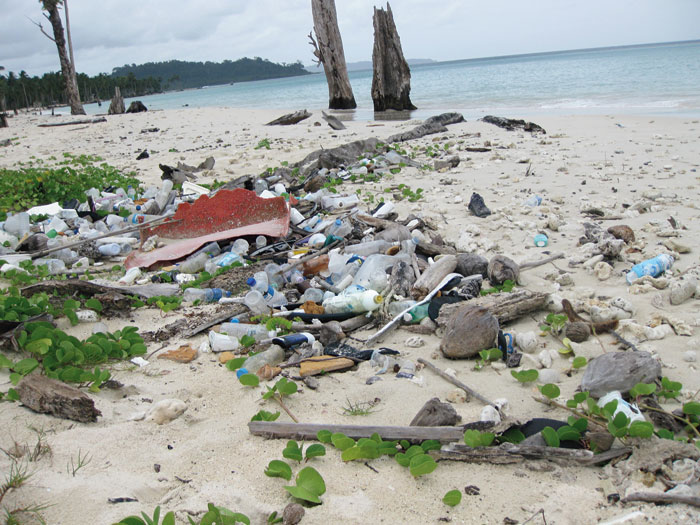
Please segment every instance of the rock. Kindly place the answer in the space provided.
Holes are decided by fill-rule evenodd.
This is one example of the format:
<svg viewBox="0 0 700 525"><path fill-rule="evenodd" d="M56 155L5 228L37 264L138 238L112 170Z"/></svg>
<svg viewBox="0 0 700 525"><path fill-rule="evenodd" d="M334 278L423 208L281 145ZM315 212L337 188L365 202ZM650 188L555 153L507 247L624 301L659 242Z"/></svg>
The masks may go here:
<svg viewBox="0 0 700 525"><path fill-rule="evenodd" d="M300 523L305 514L305 510L303 506L297 503L289 503L285 508L283 512L283 525L296 525Z"/></svg>
<svg viewBox="0 0 700 525"><path fill-rule="evenodd" d="M492 422L497 425L501 423L501 417L498 411L492 406L488 405L483 408L480 415L480 421L485 422Z"/></svg>
<svg viewBox="0 0 700 525"><path fill-rule="evenodd" d="M462 253L457 255L457 261L456 272L466 277L473 275L481 275L485 278L487 277L488 261L485 257L475 254Z"/></svg>
<svg viewBox="0 0 700 525"><path fill-rule="evenodd" d="M219 354L219 360L221 364L225 364L229 361L237 357L230 351L224 351Z"/></svg>
<svg viewBox="0 0 700 525"><path fill-rule="evenodd" d="M661 373L661 365L647 352L641 351L637 352L617 352L604 354L590 361L586 368L580 385L581 391L589 391L592 397L599 398L611 391L616 390L624 394L639 382L652 383Z"/></svg>
<svg viewBox="0 0 700 525"><path fill-rule="evenodd" d="M515 344L522 352L527 353L533 353L536 349L538 345L538 336L534 332L530 331L528 332L516 333L515 338Z"/></svg>
<svg viewBox="0 0 700 525"><path fill-rule="evenodd" d="M438 398L432 398L422 407L410 423L410 426L453 426L460 422L461 418L450 404L441 402Z"/></svg>
<svg viewBox="0 0 700 525"><path fill-rule="evenodd" d="M692 276L681 280L675 281L670 285L670 303L673 305L677 305L681 304L693 296L697 289L697 282Z"/></svg>
<svg viewBox="0 0 700 525"><path fill-rule="evenodd" d="M483 350L492 348L498 334L499 326L498 319L485 308L466 304L455 310L447 324L443 338L441 342L440 349L444 356L450 358L464 358L473 357Z"/></svg>
<svg viewBox="0 0 700 525"><path fill-rule="evenodd" d="M450 391L446 397L447 401L454 404L461 403L466 403L467 399L467 394L464 390L460 389L455 389Z"/></svg>
<svg viewBox="0 0 700 525"><path fill-rule="evenodd" d="M606 262L601 261L596 264L594 268L594 272L596 276L600 281L604 281L610 278L612 274L612 267Z"/></svg>
<svg viewBox="0 0 700 525"><path fill-rule="evenodd" d="M617 239L621 239L628 244L635 242L635 235L633 230L629 226L625 225L617 225L609 227L607 231Z"/></svg>
<svg viewBox="0 0 700 525"><path fill-rule="evenodd" d="M619 258L623 248L625 247L625 243L623 240L610 238L605 238L598 242L597 247L600 253L604 255L607 259L615 259Z"/></svg>
<svg viewBox="0 0 700 525"><path fill-rule="evenodd" d="M342 329L342 327L338 321L331 321L324 323L320 330L319 341L325 346L342 341L346 336Z"/></svg>
<svg viewBox="0 0 700 525"><path fill-rule="evenodd" d="M147 150L143 150L136 158L136 160L141 160L149 158L150 156Z"/></svg>
<svg viewBox="0 0 700 525"><path fill-rule="evenodd" d="M198 165L195 171L200 171L204 170L208 171L213 169L215 165L215 161L214 157L211 156L206 158L203 162Z"/></svg>
<svg viewBox="0 0 700 525"><path fill-rule="evenodd" d="M670 250L674 251L680 254L690 253L691 250L689 246L680 243L673 239L670 238L663 241L663 245Z"/></svg>
<svg viewBox="0 0 700 525"><path fill-rule="evenodd" d="M164 353L157 356L158 359L164 359L171 360L177 362L184 363L188 363L192 361L196 358L198 354L197 350L193 348L188 345L184 345L176 349L170 350Z"/></svg>
<svg viewBox="0 0 700 525"><path fill-rule="evenodd" d="M489 209L485 204L484 199L480 195L476 193L472 193L470 201L468 205L468 209L476 216L482 218L491 215L491 211Z"/></svg>
<svg viewBox="0 0 700 525"><path fill-rule="evenodd" d="M131 113L146 112L147 110L146 106L140 101L133 101L129 106L129 107L126 111L126 113Z"/></svg>
<svg viewBox="0 0 700 525"><path fill-rule="evenodd" d="M460 162L460 158L457 154L443 159L435 160L434 163L434 168L436 171L453 168L458 166Z"/></svg>
<svg viewBox="0 0 700 525"><path fill-rule="evenodd" d="M542 367L546 369L551 367L553 363L552 357L548 350L542 350L538 355L538 360Z"/></svg>
<svg viewBox="0 0 700 525"><path fill-rule="evenodd" d="M318 379L312 376L308 376L304 378L304 382L307 387L312 390L317 390L319 386L319 382Z"/></svg>
<svg viewBox="0 0 700 525"><path fill-rule="evenodd" d="M502 255L497 255L492 258L488 265L487 272L487 277L493 286L503 284L507 279L517 283L519 276L519 265L511 259Z"/></svg>
<svg viewBox="0 0 700 525"><path fill-rule="evenodd" d="M166 399L158 402L148 412L146 419L160 425L171 422L181 416L187 410L187 406L183 401L176 399Z"/></svg>
<svg viewBox="0 0 700 525"><path fill-rule="evenodd" d="M560 375L558 371L554 369L547 368L540 371L539 374L538 381L543 384L556 383L560 383L561 379Z"/></svg>
<svg viewBox="0 0 700 525"><path fill-rule="evenodd" d="M683 361L692 363L697 361L697 355L696 351L690 350L684 353L683 357Z"/></svg>

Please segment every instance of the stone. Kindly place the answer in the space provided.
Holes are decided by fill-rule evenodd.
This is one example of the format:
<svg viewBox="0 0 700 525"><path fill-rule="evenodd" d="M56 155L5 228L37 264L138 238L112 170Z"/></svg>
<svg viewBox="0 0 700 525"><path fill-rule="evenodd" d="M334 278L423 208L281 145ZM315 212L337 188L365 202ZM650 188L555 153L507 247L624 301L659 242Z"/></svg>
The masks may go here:
<svg viewBox="0 0 700 525"><path fill-rule="evenodd" d="M471 197L468 205L468 209L477 217L482 218L491 215L491 211L489 209L485 204L484 199L478 194L474 192Z"/></svg>
<svg viewBox="0 0 700 525"><path fill-rule="evenodd" d="M681 304L690 298L696 293L697 287L697 282L693 277L689 277L673 282L670 287L670 303L673 305L677 305Z"/></svg>
<svg viewBox="0 0 700 525"><path fill-rule="evenodd" d="M460 389L453 389L447 394L446 398L448 402L456 404L461 403L467 403L467 394L464 390Z"/></svg>
<svg viewBox="0 0 700 525"><path fill-rule="evenodd" d="M157 356L158 359L164 359L171 360L177 362L184 363L188 363L192 361L197 357L198 353L197 349L193 348L188 345L183 345L176 349L170 350Z"/></svg>
<svg viewBox="0 0 700 525"><path fill-rule="evenodd" d="M540 371L538 381L543 384L556 383L560 383L561 379L560 375L558 371L554 369L547 368Z"/></svg>
<svg viewBox="0 0 700 525"><path fill-rule="evenodd" d="M482 307L466 304L455 310L447 324L444 335L441 342L440 349L445 357L456 359L476 356L479 352L493 347L499 330L499 324L497 318L486 309Z"/></svg>
<svg viewBox="0 0 700 525"><path fill-rule="evenodd" d="M635 235L633 229L626 225L616 225L609 227L607 231L617 239L620 239L629 244L635 242Z"/></svg>
<svg viewBox="0 0 700 525"><path fill-rule="evenodd" d="M412 420L409 426L453 426L460 422L461 418L450 404L441 402L437 397L427 401Z"/></svg>
<svg viewBox="0 0 700 525"><path fill-rule="evenodd" d="M585 341L589 338L591 334L591 330L589 324L584 322L571 322L566 325L565 332L566 337L572 341L576 343L580 343Z"/></svg>
<svg viewBox="0 0 700 525"><path fill-rule="evenodd" d="M612 274L612 267L605 262L601 261L594 266L594 272L596 276L600 281L604 281L610 278Z"/></svg>
<svg viewBox="0 0 700 525"><path fill-rule="evenodd" d="M693 363L697 361L697 355L696 351L692 350L690 350L685 352L683 356L683 360L686 362Z"/></svg>
<svg viewBox="0 0 700 525"><path fill-rule="evenodd" d="M517 333L515 335L515 344L522 352L527 353L533 353L538 346L538 336L534 332L530 331L529 332Z"/></svg>
<svg viewBox="0 0 700 525"><path fill-rule="evenodd" d="M460 158L457 154L443 159L439 159L434 161L434 169L437 171L453 168L458 166L460 162Z"/></svg>
<svg viewBox="0 0 700 525"><path fill-rule="evenodd" d="M224 351L226 352L221 352L218 357L221 364L225 364L229 361L237 357L230 351Z"/></svg>
<svg viewBox="0 0 700 525"><path fill-rule="evenodd" d="M303 506L297 503L289 503L285 508L283 512L283 525L296 525L300 523L305 514L305 510Z"/></svg>
<svg viewBox="0 0 700 525"><path fill-rule="evenodd" d="M312 376L307 376L309 377L304 378L304 382L307 387L312 390L317 390L319 387L319 383L318 379Z"/></svg>
<svg viewBox="0 0 700 525"><path fill-rule="evenodd" d="M330 321L323 324L320 331L319 341L325 346L342 341L346 336L342 329L342 327L338 321Z"/></svg>
<svg viewBox="0 0 700 525"><path fill-rule="evenodd" d="M407 338L404 343L405 346L409 348L417 348L421 347L425 345L425 342L423 338L419 336L413 336L408 338Z"/></svg>
<svg viewBox="0 0 700 525"><path fill-rule="evenodd" d="M549 368L552 366L553 362L551 355L548 350L542 350L538 355L538 360L542 367L543 368Z"/></svg>
<svg viewBox="0 0 700 525"><path fill-rule="evenodd" d="M147 421L152 421L159 425L171 422L181 416L187 410L187 406L183 401L176 399L164 399L155 404L149 411L146 417Z"/></svg>
<svg viewBox="0 0 700 525"><path fill-rule="evenodd" d="M456 272L466 277L473 275L481 275L485 278L487 277L488 261L485 257L471 253L463 253L457 255L457 261Z"/></svg>
<svg viewBox="0 0 700 525"><path fill-rule="evenodd" d="M624 395L639 382L652 383L661 373L661 365L647 352L640 351L636 352L618 352L603 354L590 361L586 368L580 384L581 391L589 391L592 397L598 398L614 390L620 391Z"/></svg>
<svg viewBox="0 0 700 525"><path fill-rule="evenodd" d="M146 112L147 110L146 106L140 101L133 101L129 106L129 107L126 111L126 113L131 113Z"/></svg>

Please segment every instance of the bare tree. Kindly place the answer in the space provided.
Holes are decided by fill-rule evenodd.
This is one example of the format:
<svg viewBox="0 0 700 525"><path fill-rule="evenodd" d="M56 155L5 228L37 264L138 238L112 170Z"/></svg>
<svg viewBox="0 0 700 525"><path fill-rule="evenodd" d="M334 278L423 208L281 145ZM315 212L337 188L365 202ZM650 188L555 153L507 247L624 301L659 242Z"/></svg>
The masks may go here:
<svg viewBox="0 0 700 525"><path fill-rule="evenodd" d="M70 49L70 58L67 49L67 45L66 38L59 11L60 6L63 5L66 12L66 24L69 29L67 2L65 0L40 0L42 7L48 14L42 13L47 20L51 23L53 31L53 37L46 32L40 23L34 22L40 29L42 33L55 43L57 48L68 101L71 108L71 114L76 115L84 115L85 112L80 99L73 57L72 46L70 39L70 32L68 32L68 42Z"/></svg>
<svg viewBox="0 0 700 525"><path fill-rule="evenodd" d="M336 10L334 0L312 0L312 11L316 41L310 32L309 38L314 48L314 54L317 59L317 63L323 64L329 91L329 109L353 109L357 107L348 76L341 35L338 27Z"/></svg>
<svg viewBox="0 0 700 525"><path fill-rule="evenodd" d="M387 1L387 10L374 8L374 19L373 78L371 91L375 111L384 111L388 109L399 110L411 110L416 109L410 99L410 69L403 55L400 39L398 35L389 3Z"/></svg>

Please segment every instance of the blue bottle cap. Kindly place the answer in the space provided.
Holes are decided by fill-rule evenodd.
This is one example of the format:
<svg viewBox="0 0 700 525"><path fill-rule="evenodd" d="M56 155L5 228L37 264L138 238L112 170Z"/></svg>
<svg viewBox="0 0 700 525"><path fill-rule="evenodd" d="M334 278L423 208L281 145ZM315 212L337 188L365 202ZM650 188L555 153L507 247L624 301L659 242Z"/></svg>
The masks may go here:
<svg viewBox="0 0 700 525"><path fill-rule="evenodd" d="M237 378L240 378L242 375L250 373L249 372L248 370L244 368L241 368L236 371Z"/></svg>
<svg viewBox="0 0 700 525"><path fill-rule="evenodd" d="M255 286L256 282L255 278L251 277L248 277L246 281L247 284L252 287Z"/></svg>

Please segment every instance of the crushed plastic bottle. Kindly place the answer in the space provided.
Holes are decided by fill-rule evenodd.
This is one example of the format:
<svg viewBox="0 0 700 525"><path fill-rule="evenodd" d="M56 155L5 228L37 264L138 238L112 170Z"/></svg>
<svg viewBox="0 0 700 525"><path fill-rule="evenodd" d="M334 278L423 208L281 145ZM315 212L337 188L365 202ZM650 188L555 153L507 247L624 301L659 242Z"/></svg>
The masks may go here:
<svg viewBox="0 0 700 525"><path fill-rule="evenodd" d="M673 266L674 258L667 254L660 254L660 255L642 262L632 267L626 276L627 284L632 284L638 279L644 276L648 275L653 277L657 277Z"/></svg>

